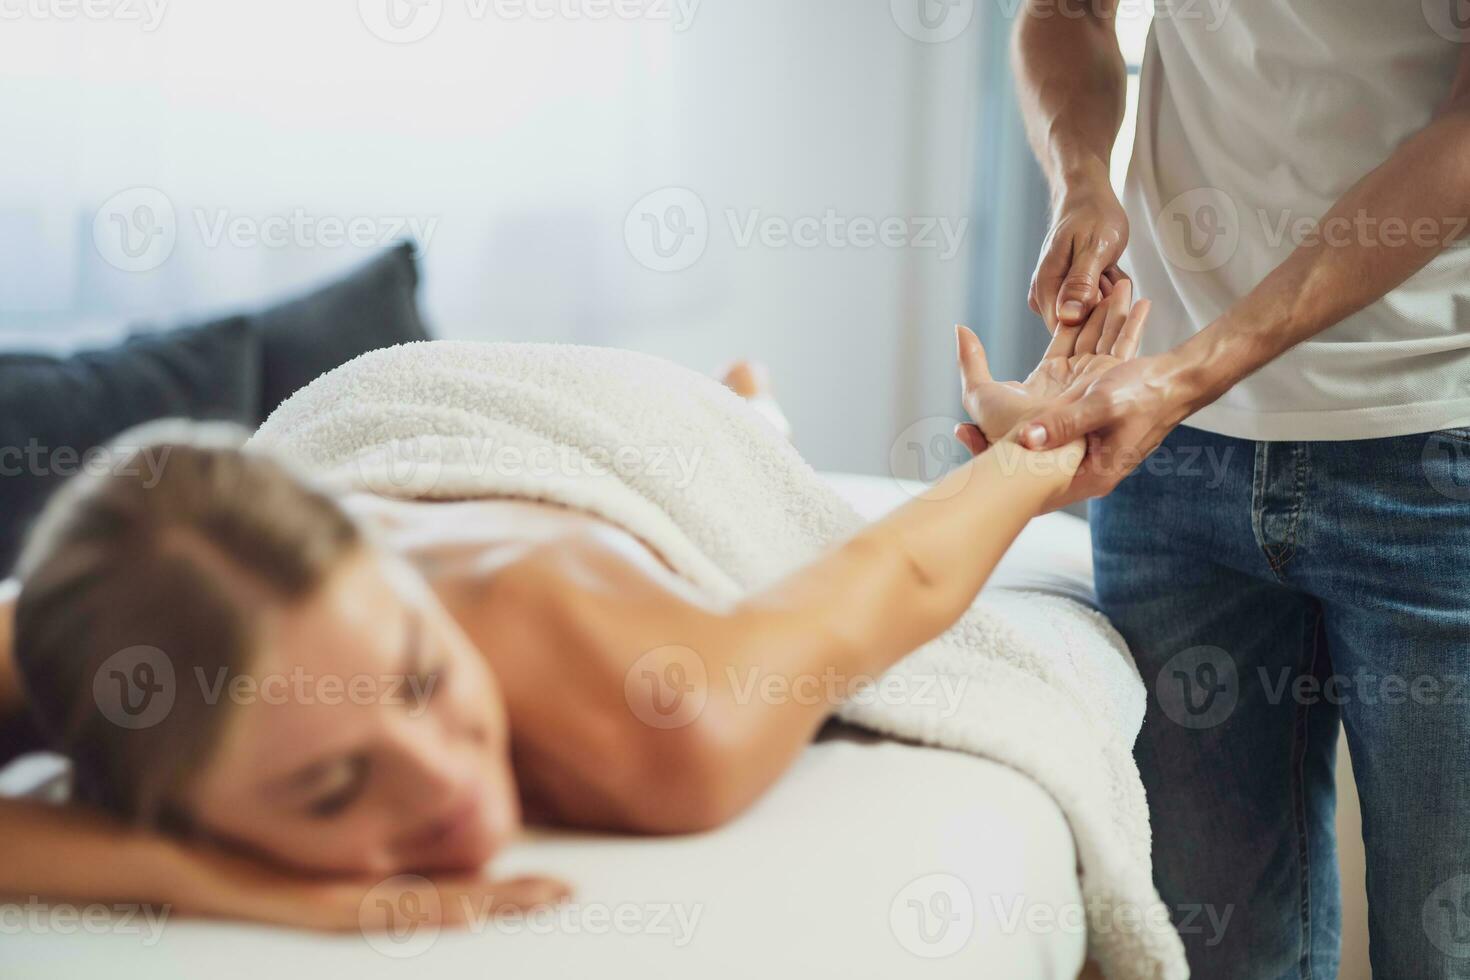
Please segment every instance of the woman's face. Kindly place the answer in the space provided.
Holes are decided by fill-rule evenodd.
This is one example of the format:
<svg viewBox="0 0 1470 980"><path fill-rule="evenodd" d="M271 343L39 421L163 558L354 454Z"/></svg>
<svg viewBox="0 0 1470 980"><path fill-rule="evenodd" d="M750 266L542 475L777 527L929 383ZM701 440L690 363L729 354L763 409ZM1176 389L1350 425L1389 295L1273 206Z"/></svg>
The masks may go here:
<svg viewBox="0 0 1470 980"><path fill-rule="evenodd" d="M189 790L188 805L201 828L284 864L325 872L384 875L407 871L471 870L484 865L519 827L520 812L509 758L509 733L504 705L488 665L417 573L405 564L365 547L346 559L310 600L270 613L248 678L227 679L217 692L219 708L229 712L219 746ZM211 693L218 680L207 676L198 680Z"/></svg>

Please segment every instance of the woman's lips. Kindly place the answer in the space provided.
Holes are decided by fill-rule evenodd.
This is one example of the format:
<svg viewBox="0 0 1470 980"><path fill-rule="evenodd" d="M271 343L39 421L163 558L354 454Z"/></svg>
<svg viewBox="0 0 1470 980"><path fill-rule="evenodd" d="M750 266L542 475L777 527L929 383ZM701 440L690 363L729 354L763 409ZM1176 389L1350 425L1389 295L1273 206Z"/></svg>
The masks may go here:
<svg viewBox="0 0 1470 980"><path fill-rule="evenodd" d="M409 839L409 848L414 851L429 850L446 850L452 852L484 835L484 803L482 790L478 785L465 792L459 801L448 808L444 813L429 824L425 830Z"/></svg>

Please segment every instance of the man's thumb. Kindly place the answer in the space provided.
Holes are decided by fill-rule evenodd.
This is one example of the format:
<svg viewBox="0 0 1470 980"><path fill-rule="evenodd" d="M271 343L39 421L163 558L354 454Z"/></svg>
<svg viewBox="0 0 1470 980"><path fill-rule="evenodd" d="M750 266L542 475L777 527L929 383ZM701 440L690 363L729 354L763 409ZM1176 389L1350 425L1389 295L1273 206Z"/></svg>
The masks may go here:
<svg viewBox="0 0 1470 980"><path fill-rule="evenodd" d="M1107 400L1094 394L1088 394L1071 403L1050 408L1025 425L1019 438L1023 447L1032 450L1038 450L1063 446L1107 424L1111 419Z"/></svg>
<svg viewBox="0 0 1470 980"><path fill-rule="evenodd" d="M1101 249L1094 247L1081 250L1073 255L1072 263L1057 294L1056 310L1059 321L1065 325L1077 325L1083 323L1101 298L1099 282L1104 268L1107 264L1107 258Z"/></svg>

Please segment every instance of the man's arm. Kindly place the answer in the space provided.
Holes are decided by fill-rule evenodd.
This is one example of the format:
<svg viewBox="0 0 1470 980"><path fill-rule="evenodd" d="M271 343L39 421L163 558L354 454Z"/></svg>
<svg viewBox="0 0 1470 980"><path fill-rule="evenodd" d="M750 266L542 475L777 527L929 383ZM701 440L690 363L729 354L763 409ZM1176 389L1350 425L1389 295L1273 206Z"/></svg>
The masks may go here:
<svg viewBox="0 0 1470 980"><path fill-rule="evenodd" d="M1318 230L1252 290L1207 327L1172 351L1127 363L1099 378L1079 399L1041 414L1021 438L1031 448L1065 443L1095 432L1092 449L1073 489L1072 500L1105 494L1158 445L1170 429L1280 354L1386 295L1470 230L1470 50L1466 48L1450 99L1435 120L1405 142L1382 164L1345 192L1318 224Z"/></svg>
<svg viewBox="0 0 1470 980"><path fill-rule="evenodd" d="M1012 42L1012 61L1021 111L1030 143L1051 187L1053 217L1032 281L1029 299L1032 310L1042 316L1049 330L1082 323L1100 300L1099 278L1119 260L1128 239L1127 218L1113 191L1109 176L1110 156L1125 110L1126 68L1116 38L1116 0L1027 0L1015 25Z"/></svg>

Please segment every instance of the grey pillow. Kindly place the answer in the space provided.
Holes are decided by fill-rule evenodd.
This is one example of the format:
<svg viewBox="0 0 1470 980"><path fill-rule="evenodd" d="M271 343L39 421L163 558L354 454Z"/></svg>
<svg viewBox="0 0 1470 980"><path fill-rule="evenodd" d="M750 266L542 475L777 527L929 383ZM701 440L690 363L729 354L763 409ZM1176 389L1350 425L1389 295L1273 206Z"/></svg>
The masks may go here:
<svg viewBox="0 0 1470 980"><path fill-rule="evenodd" d="M252 429L293 392L326 372L369 350L429 338L415 302L418 277L414 245L404 242L318 290L257 312L169 331L136 334L116 347L79 353L63 358L24 353L0 353L0 578L12 569L25 533L51 492L80 468L84 455L134 425L164 417L231 420Z"/></svg>
<svg viewBox="0 0 1470 980"><path fill-rule="evenodd" d="M250 317L261 343L262 382L261 405L265 416L294 392L322 374L367 351L403 343L430 339L417 307L416 292L419 279L414 245L406 241L325 287Z"/></svg>

